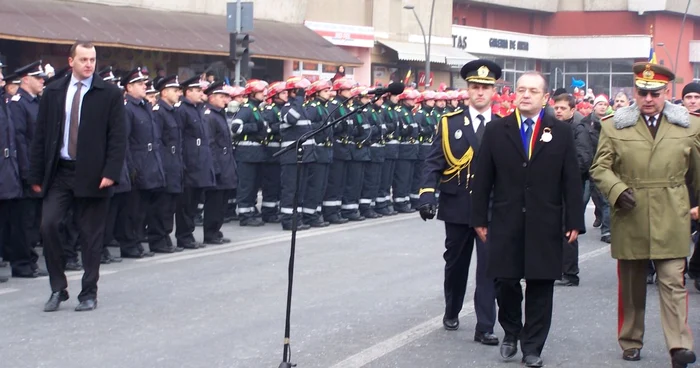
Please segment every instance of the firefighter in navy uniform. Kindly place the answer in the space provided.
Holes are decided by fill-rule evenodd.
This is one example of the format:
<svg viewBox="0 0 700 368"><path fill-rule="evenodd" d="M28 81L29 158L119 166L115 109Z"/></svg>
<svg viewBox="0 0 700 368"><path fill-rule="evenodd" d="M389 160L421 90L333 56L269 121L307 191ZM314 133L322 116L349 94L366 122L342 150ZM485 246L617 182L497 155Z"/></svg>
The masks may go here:
<svg viewBox="0 0 700 368"><path fill-rule="evenodd" d="M166 253L179 252L184 248L174 246L170 236L174 228L174 219L178 197L182 195L184 187L183 176L184 172L182 152L182 133L175 116L175 106L180 100L182 93L177 75L171 75L158 79L154 87L161 95L157 102L152 108L157 129L161 132L160 152L165 176L165 187L159 203L156 207L157 215L161 217L166 235L165 239L167 246L158 250Z"/></svg>
<svg viewBox="0 0 700 368"><path fill-rule="evenodd" d="M245 88L238 86L232 86L229 88L231 100L226 109L226 113L227 121L230 127L236 114L240 109L240 108L245 102ZM224 222L228 223L232 221L238 221L239 219L237 212L237 206L236 191L235 189L228 192L230 196L226 199L227 205L225 213ZM235 157L235 145L234 147L234 159Z"/></svg>
<svg viewBox="0 0 700 368"><path fill-rule="evenodd" d="M224 222L225 208L230 191L236 189L237 183L236 163L234 158L231 134L225 114L225 109L230 101L229 91L225 89L223 81L218 81L208 86L205 93L209 96L204 113L205 121L209 124L210 134L210 143L214 164L214 169L216 176L216 186L205 192L203 227L205 244L222 244L229 243L230 239L225 238L220 231Z"/></svg>
<svg viewBox="0 0 700 368"><path fill-rule="evenodd" d="M421 179L423 171L424 162L430 153L437 123L439 114L436 110L436 105L438 93L426 89L415 102L422 104L420 108L414 115L414 119L419 128L418 139L420 143L418 153L417 161L414 162L413 173L411 184L410 200L412 209L418 208L419 198L419 191L421 187Z"/></svg>
<svg viewBox="0 0 700 368"><path fill-rule="evenodd" d="M118 84L119 81L115 76L113 72L113 67L111 66L107 66L98 72L98 75L106 82L108 82L112 84Z"/></svg>
<svg viewBox="0 0 700 368"><path fill-rule="evenodd" d="M361 221L366 218L360 214L360 202L364 177L364 172L366 164L371 162L370 149L370 142L373 127L366 119L366 110L358 113L352 117L354 123L351 127L349 139L349 146L351 158L347 163L346 172L346 181L342 199L341 213L342 217L354 221ZM365 103L370 102L370 97L366 94L361 94L368 88L359 86L354 88L350 91L353 98L352 110L360 109Z"/></svg>
<svg viewBox="0 0 700 368"><path fill-rule="evenodd" d="M400 144L399 137L399 128L400 126L396 109L399 99L399 95L390 95L385 99L385 103L382 107L381 116L386 127L383 139L385 144L384 155L384 162L382 166L380 179L379 194L376 201L375 212L384 216L389 216L397 214L392 201L392 187L394 178L396 162L399 156L399 148Z"/></svg>
<svg viewBox="0 0 700 368"><path fill-rule="evenodd" d="M341 210L343 193L345 189L348 161L352 159L350 148L351 143L352 145L351 137L354 127L354 118L348 118L335 125L332 129L334 138L333 149L333 158L330 168L327 187L323 202L323 215L325 220L332 224L341 224L353 219L357 220L361 217L349 218L345 218L341 216ZM353 86L353 81L345 78L338 78L333 83L333 91L336 91L336 97L328 102L328 108L331 122L335 120L349 112L348 101L351 97L351 90Z"/></svg>
<svg viewBox="0 0 700 368"><path fill-rule="evenodd" d="M313 139L314 145L313 149L314 155L313 160L308 169L308 181L307 194L305 198L305 206L310 209L315 207L316 211L312 213L303 213L304 223L314 227L325 227L331 224L324 219L322 212L322 204L328 184L328 176L333 157L333 129L329 128L317 134ZM311 129L317 129L325 123L329 115L327 106L330 96L332 85L329 80L319 80L312 83L307 89L305 94L310 99L304 106L305 115L311 123ZM342 218L338 221L348 222Z"/></svg>
<svg viewBox="0 0 700 368"><path fill-rule="evenodd" d="M307 79L299 77L290 77L279 87L272 88L285 88L279 94L276 103L287 100L282 106L277 106L272 109L279 108L279 116L281 121L280 130L283 139L282 146L286 147L294 144L297 139L311 130L311 121L308 119L303 105L304 101L305 91L311 84ZM320 202L309 201L309 168L315 160L314 154L315 142L313 137L302 143L302 157L299 181L297 230L304 230L310 228L312 224L319 228L318 222L304 223L304 216L315 216ZM282 225L284 230L292 230L293 197L297 178L297 151L292 149L280 157L282 165L282 195L281 199Z"/></svg>
<svg viewBox="0 0 700 368"><path fill-rule="evenodd" d="M477 247L476 287L474 297L474 303L477 319L474 340L486 345L498 345L499 341L493 330L496 318L495 280L486 276L487 258L487 244L481 242L470 223L471 203L471 193L470 186L477 157L481 138L486 124L496 115L491 112L490 104L491 96L495 90L495 81L501 77L501 68L496 64L487 60L476 60L464 65L461 71L462 78L466 80L471 91L480 96L474 103L473 107L444 115L440 123L423 171L420 193L420 215L423 220L432 219L438 207L438 219L445 221L446 238L444 291L446 304L443 324L446 330L456 330L459 326L458 316L462 308L465 295L470 264L475 240ZM440 191L439 206L435 195L436 190Z"/></svg>
<svg viewBox="0 0 700 368"><path fill-rule="evenodd" d="M371 125L371 135L366 143L369 147L370 155L370 161L364 164L364 176L360 201L360 213L363 217L372 219L384 216L375 211L373 207L375 206L379 197L379 192L382 166L384 162L385 152L385 144L383 138L386 133L386 126L383 120L382 113L383 97L378 95L379 98L374 99L373 103L363 110L364 121ZM369 99L375 98L374 94L366 94Z"/></svg>
<svg viewBox="0 0 700 368"><path fill-rule="evenodd" d="M127 165L132 181L132 188L127 217L118 220L130 222L132 239L125 244L120 244L122 258L141 258L145 256L151 256L156 252L165 252L169 248L164 237L167 237L161 217L156 215L158 211L157 205L162 201L161 197L164 193L165 177L160 152L161 133L155 124L152 107L145 99L147 75L142 72L140 67L125 74L121 81L126 90L125 105L125 115L127 127L128 144L127 153ZM145 238L145 228L147 224L149 229L148 243L150 251L145 251L141 245L141 240Z"/></svg>
<svg viewBox="0 0 700 368"><path fill-rule="evenodd" d="M418 141L420 129L414 118L412 110L415 105L415 100L421 95L418 91L411 89L406 89L399 97L400 104L395 107L398 117L398 128L400 140L399 151L399 156L397 161L394 175L393 192L394 207L397 212L402 213L411 213L416 211L411 207L410 198L414 167L418 158L420 142Z"/></svg>
<svg viewBox="0 0 700 368"><path fill-rule="evenodd" d="M183 95L180 101L174 105L176 118L182 134L182 152L184 172L184 190L178 201L176 211L176 230L177 246L187 249L196 249L206 246L202 243L196 242L193 234L195 227L194 219L197 213L197 208L205 189L212 188L216 185L213 158L209 145L210 137L209 126L204 121L203 112L199 105L203 103L203 94L198 75L180 83Z"/></svg>
<svg viewBox="0 0 700 368"><path fill-rule="evenodd" d="M265 162L262 166L262 172L260 178L260 185L262 190L261 217L264 222L269 223L277 223L281 222L280 211L281 183L281 166L279 157L273 157L274 154L280 150L281 144L280 126L281 122L277 119L267 120L265 112L270 104L260 108L263 118L270 130L264 142L267 158Z"/></svg>
<svg viewBox="0 0 700 368"><path fill-rule="evenodd" d="M264 221L256 217L256 202L263 166L267 159L264 144L265 140L272 131L263 118L262 113L258 107L264 97L265 91L268 86L266 82L258 80L250 80L246 85L245 93L248 97L248 101L242 105L233 120L231 128L236 145L236 152L235 157L237 162L239 182L237 190L237 201L240 226L264 226ZM268 201L263 196L263 202Z"/></svg>

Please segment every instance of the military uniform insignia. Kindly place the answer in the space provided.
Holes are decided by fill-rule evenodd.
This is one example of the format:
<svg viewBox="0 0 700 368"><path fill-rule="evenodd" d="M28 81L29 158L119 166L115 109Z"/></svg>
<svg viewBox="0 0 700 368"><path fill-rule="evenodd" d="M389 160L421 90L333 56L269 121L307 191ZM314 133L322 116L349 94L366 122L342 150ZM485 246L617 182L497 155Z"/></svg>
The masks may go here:
<svg viewBox="0 0 700 368"><path fill-rule="evenodd" d="M485 66L481 66L477 71L477 73L480 78L483 78L487 77L490 71L488 67L484 65Z"/></svg>
<svg viewBox="0 0 700 368"><path fill-rule="evenodd" d="M551 141L553 137L553 136L551 133L551 128L547 127L546 126L543 130L543 133L541 137L541 141L546 143Z"/></svg>
<svg viewBox="0 0 700 368"><path fill-rule="evenodd" d="M208 109L206 111L205 109L204 115L207 115L211 113L211 111L212 110Z"/></svg>
<svg viewBox="0 0 700 368"><path fill-rule="evenodd" d="M468 117L466 115L464 118L464 126L469 126L471 123Z"/></svg>
<svg viewBox="0 0 700 368"><path fill-rule="evenodd" d="M651 65L647 64L645 69L642 74L645 79L653 79L655 75L655 74L651 69Z"/></svg>
<svg viewBox="0 0 700 368"><path fill-rule="evenodd" d="M311 107L315 107L318 105L314 102L310 104Z"/></svg>
<svg viewBox="0 0 700 368"><path fill-rule="evenodd" d="M128 103L128 102L125 98L124 103L125 107Z"/></svg>
<svg viewBox="0 0 700 368"><path fill-rule="evenodd" d="M153 106L152 110L154 111L158 111L160 106L160 105L157 104Z"/></svg>
<svg viewBox="0 0 700 368"><path fill-rule="evenodd" d="M181 105L181 101L179 101L172 106L176 107L180 107Z"/></svg>
<svg viewBox="0 0 700 368"><path fill-rule="evenodd" d="M331 103L334 104L338 104L337 100L332 100Z"/></svg>
<svg viewBox="0 0 700 368"><path fill-rule="evenodd" d="M459 130L456 130L455 135L455 139L461 139L461 138L463 134L461 129L457 129Z"/></svg>
<svg viewBox="0 0 700 368"><path fill-rule="evenodd" d="M15 101L15 102L20 100L21 99L21 95L20 94L16 94L11 97L11 101Z"/></svg>

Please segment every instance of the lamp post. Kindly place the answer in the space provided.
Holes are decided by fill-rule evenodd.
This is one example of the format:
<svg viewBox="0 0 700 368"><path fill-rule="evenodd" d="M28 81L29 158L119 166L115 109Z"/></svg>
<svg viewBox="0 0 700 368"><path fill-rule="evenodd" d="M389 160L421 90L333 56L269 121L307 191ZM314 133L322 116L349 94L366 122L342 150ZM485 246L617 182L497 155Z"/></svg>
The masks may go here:
<svg viewBox="0 0 700 368"><path fill-rule="evenodd" d="M424 28L415 10L415 6L411 5L404 5L404 9L412 11L416 19L422 33L424 43L425 55L425 88L426 90L430 83L430 56L431 36L432 30L433 16L435 4L435 0L432 0L431 10L429 24L429 28L427 36L426 35Z"/></svg>
<svg viewBox="0 0 700 368"><path fill-rule="evenodd" d="M668 50L665 46L665 43L661 42L660 42L656 45L662 48L668 59L668 60L672 67L674 75L675 75L676 71L676 65L675 61L671 56ZM675 99L676 83L675 77L672 83L672 98Z"/></svg>

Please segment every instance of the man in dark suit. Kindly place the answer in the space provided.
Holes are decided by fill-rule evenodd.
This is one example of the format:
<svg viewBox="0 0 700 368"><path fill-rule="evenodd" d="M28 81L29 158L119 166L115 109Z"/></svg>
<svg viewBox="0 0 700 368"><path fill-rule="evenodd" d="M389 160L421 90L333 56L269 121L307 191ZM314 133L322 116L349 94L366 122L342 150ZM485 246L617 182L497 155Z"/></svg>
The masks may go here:
<svg viewBox="0 0 700 368"><path fill-rule="evenodd" d="M124 100L121 92L116 86L106 83L95 73L96 53L94 45L84 41L77 41L71 48L68 61L73 71L71 76L51 84L44 90L37 118L35 137L32 143L28 181L34 191L43 194L42 222L40 227L52 293L44 309L48 312L57 310L61 302L68 300L67 281L64 271L65 260L61 242L60 229L62 221L72 205L81 244L82 257L85 271L82 280L82 290L78 297L80 302L75 311L88 311L97 308L97 287L105 221L113 186L119 179L124 164L126 145L126 133L124 117Z"/></svg>
<svg viewBox="0 0 700 368"><path fill-rule="evenodd" d="M461 77L467 81L471 105L465 110L459 110L444 115L437 129L437 134L432 144L432 149L425 162L421 183L419 209L421 217L425 220L434 218L437 201L435 197L436 186L440 191L438 219L445 221L445 272L444 289L446 306L443 324L446 330L456 330L459 326L458 316L463 304L476 234L471 224L470 213L471 209L470 186L471 175L485 127L494 118L499 118L491 111L491 99L495 91L495 83L501 76L501 67L489 60L475 60L464 65L461 71ZM476 287L474 301L477 319L474 340L486 345L498 345L499 341L493 330L496 318L495 293L494 279L486 275L487 259L487 245L480 239L476 239L477 255Z"/></svg>
<svg viewBox="0 0 700 368"><path fill-rule="evenodd" d="M488 276L496 278L497 299L499 308L498 319L505 332L501 352L502 358L511 359L517 352L517 339L521 340L524 364L529 367L541 367L543 363L540 357L551 325L554 280L561 278L562 262L561 238L565 228L569 243L576 240L579 232L584 230L581 175L579 171L573 134L569 125L544 114L543 108L548 98L546 82L543 76L536 72L526 72L518 80L516 87L517 110L510 116L492 121L486 128L477 160L475 176L472 180L472 222L479 237L485 242L488 234L489 252ZM525 326L522 321L522 306L523 294L520 280L526 279ZM490 206L492 213L491 222L488 217ZM491 207L488 201L493 194Z"/></svg>

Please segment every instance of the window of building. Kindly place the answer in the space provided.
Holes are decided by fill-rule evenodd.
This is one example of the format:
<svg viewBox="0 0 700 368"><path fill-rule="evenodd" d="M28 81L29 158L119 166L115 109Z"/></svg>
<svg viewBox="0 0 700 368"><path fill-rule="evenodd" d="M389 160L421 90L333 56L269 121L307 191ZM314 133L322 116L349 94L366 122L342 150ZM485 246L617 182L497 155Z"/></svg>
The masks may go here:
<svg viewBox="0 0 700 368"><path fill-rule="evenodd" d="M693 82L700 82L700 63L693 63L693 72L694 70L693 77Z"/></svg>
<svg viewBox="0 0 700 368"><path fill-rule="evenodd" d="M550 62L546 61L542 63L542 71L547 77L552 89L561 88L566 88L570 93L583 81L585 90L592 88L595 95L603 93L609 96L613 95L621 90L627 91L633 87L633 79L632 68L633 60L624 59L608 61L597 60L583 61L579 60L567 61L554 61Z"/></svg>

